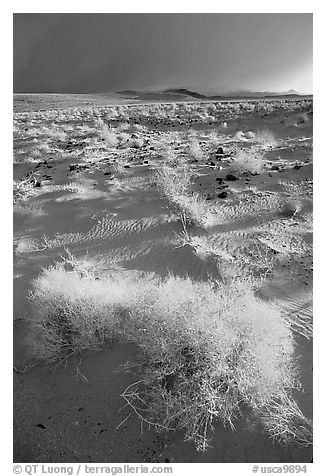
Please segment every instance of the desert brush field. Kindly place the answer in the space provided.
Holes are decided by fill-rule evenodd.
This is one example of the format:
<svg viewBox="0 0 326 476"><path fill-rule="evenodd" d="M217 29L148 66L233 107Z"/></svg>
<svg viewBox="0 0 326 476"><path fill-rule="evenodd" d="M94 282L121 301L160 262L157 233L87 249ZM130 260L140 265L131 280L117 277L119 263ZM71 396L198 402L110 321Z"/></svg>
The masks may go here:
<svg viewBox="0 0 326 476"><path fill-rule="evenodd" d="M21 462L312 462L312 352L313 98L151 102L82 95L18 95L14 95L14 218L14 460Z"/></svg>

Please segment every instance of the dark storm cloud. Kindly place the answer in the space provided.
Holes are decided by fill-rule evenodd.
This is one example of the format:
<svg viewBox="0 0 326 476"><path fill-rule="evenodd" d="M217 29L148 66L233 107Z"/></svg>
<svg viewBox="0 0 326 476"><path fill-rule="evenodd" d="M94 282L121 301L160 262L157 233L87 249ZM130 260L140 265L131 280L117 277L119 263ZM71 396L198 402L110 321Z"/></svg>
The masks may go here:
<svg viewBox="0 0 326 476"><path fill-rule="evenodd" d="M14 14L14 92L99 92L152 87L181 86L194 87L205 90L222 88L282 88L287 86L300 89L311 88L312 36L312 15L306 14Z"/></svg>

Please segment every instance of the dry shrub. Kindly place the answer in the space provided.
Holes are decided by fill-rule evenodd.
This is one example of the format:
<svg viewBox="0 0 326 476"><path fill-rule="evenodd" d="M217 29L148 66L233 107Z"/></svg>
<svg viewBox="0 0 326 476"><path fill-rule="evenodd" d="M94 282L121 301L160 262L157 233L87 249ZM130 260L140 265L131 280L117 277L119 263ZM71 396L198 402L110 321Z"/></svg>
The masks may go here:
<svg viewBox="0 0 326 476"><path fill-rule="evenodd" d="M254 141L258 143L263 146L268 146L273 147L278 144L272 132L267 129L263 129L255 132Z"/></svg>
<svg viewBox="0 0 326 476"><path fill-rule="evenodd" d="M196 160L199 161L203 160L204 156L204 154L200 145L198 141L195 137L191 137L190 140L188 148L188 152L191 158Z"/></svg>
<svg viewBox="0 0 326 476"><path fill-rule="evenodd" d="M135 296L139 290L137 283L130 273L117 271L105 280L99 280L91 270L80 262L71 260L71 255L62 263L46 269L34 282L34 290L30 296L35 310L31 321L34 337L31 344L34 349L36 356L49 362L53 362L62 360L73 354L78 354L84 351L93 351L110 346L113 342L121 320L120 309L127 309L133 300L131 290Z"/></svg>
<svg viewBox="0 0 326 476"><path fill-rule="evenodd" d="M184 225L184 230L179 234L175 234L175 243L178 247L182 247L187 245L190 246L201 259L205 260L211 257L222 259L229 262L234 262L234 257L224 248L220 247L218 243L216 243L213 236L209 235L190 235Z"/></svg>
<svg viewBox="0 0 326 476"><path fill-rule="evenodd" d="M291 330L278 309L270 304L259 300L255 297L249 281L236 282L226 285L213 283L193 282L189 279L170 277L159 286L152 295L146 295L136 308L132 309L126 328L126 337L139 345L142 351L136 366L139 380L122 394L126 401L142 420L159 428L184 430L186 439L194 441L198 450L206 450L208 441L208 434L215 418L234 429L235 420L245 406L256 415L263 415L269 432L274 437L281 440L283 433L276 428L277 421L285 434L289 435L294 428L290 409L295 407L290 390L298 385L293 358L294 345ZM280 415L271 411L274 407L280 409Z"/></svg>
<svg viewBox="0 0 326 476"><path fill-rule="evenodd" d="M21 180L20 181L16 180L13 181L13 202L14 204L20 201L25 200L37 194L37 192L35 189L35 183L36 179L33 177L29 177Z"/></svg>
<svg viewBox="0 0 326 476"><path fill-rule="evenodd" d="M232 164L232 169L237 172L246 173L260 173L262 170L264 165L262 157L257 151L249 150L247 151L240 151L235 155L234 160Z"/></svg>
<svg viewBox="0 0 326 476"><path fill-rule="evenodd" d="M287 441L298 436L300 443L308 444L309 423L298 410L291 396L292 389L298 386L297 375L293 357L294 342L290 326L279 309L256 298L251 280L244 280L225 284L214 282L195 282L190 279L170 276L163 281L152 275L142 276L119 270L109 272L105 279L95 279L89 269L75 266L68 272L63 263L44 271L34 282L33 300L35 311L32 322L34 333L34 348L37 355L48 361L60 360L70 354L100 349L109 345L117 338L137 344L140 350L139 359L131 366L138 376L138 381L128 387L122 395L129 409L135 411L141 420L159 429L182 430L187 440L194 441L198 450L206 450L215 419L232 427L244 407L263 418L267 431L275 438Z"/></svg>
<svg viewBox="0 0 326 476"><path fill-rule="evenodd" d="M103 124L102 128L100 132L100 136L104 139L106 145L113 148L117 147L119 143L116 133L112 130L110 130L106 124Z"/></svg>
<svg viewBox="0 0 326 476"><path fill-rule="evenodd" d="M194 224L205 227L215 224L215 217L213 212L208 205L204 197L198 193L195 193L191 191L192 180L193 176L186 164L177 167L173 167L163 164L156 172L156 180L164 195L181 214L181 217Z"/></svg>

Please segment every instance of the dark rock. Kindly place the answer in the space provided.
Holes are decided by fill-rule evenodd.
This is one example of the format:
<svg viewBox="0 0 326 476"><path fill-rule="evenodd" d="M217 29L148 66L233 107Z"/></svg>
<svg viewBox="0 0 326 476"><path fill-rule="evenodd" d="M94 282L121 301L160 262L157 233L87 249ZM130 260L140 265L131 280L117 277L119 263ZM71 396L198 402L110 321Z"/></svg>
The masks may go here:
<svg viewBox="0 0 326 476"><path fill-rule="evenodd" d="M104 172L104 175L110 175L112 173L108 171L109 172Z"/></svg>
<svg viewBox="0 0 326 476"><path fill-rule="evenodd" d="M216 181L220 184L224 183L223 182L223 178L219 177L216 177Z"/></svg>
<svg viewBox="0 0 326 476"><path fill-rule="evenodd" d="M35 181L34 184L34 188L40 188L41 186L41 182L37 181Z"/></svg>
<svg viewBox="0 0 326 476"><path fill-rule="evenodd" d="M239 177L235 176L237 175L231 174L227 174L225 178L226 180L230 181L234 181L239 180Z"/></svg>
<svg viewBox="0 0 326 476"><path fill-rule="evenodd" d="M76 164L72 164L69 166L69 170L72 171L76 170L78 166Z"/></svg>
<svg viewBox="0 0 326 476"><path fill-rule="evenodd" d="M227 198L228 194L228 193L224 191L220 193L217 195L217 197L222 199Z"/></svg>
<svg viewBox="0 0 326 476"><path fill-rule="evenodd" d="M35 426L45 430L47 428L41 423L40 423L36 425Z"/></svg>
<svg viewBox="0 0 326 476"><path fill-rule="evenodd" d="M216 165L215 162L211 161L209 165L214 166Z"/></svg>
<svg viewBox="0 0 326 476"><path fill-rule="evenodd" d="M124 168L130 168L130 166L128 165L124 165Z"/></svg>
<svg viewBox="0 0 326 476"><path fill-rule="evenodd" d="M279 171L280 169L281 168L277 165L273 165L271 168L271 170L274 170Z"/></svg>
<svg viewBox="0 0 326 476"><path fill-rule="evenodd" d="M223 155L224 153L222 146L221 148L220 146L217 150L216 154L219 155Z"/></svg>
<svg viewBox="0 0 326 476"><path fill-rule="evenodd" d="M301 166L303 165L295 165L293 168L293 169L298 170L303 167Z"/></svg>

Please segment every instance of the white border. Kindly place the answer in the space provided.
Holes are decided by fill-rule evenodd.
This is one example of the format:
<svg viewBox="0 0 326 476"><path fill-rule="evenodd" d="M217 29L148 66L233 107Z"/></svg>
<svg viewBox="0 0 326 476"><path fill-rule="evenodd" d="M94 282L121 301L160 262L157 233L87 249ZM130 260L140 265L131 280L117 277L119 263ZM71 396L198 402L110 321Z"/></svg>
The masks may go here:
<svg viewBox="0 0 326 476"><path fill-rule="evenodd" d="M1 199L3 223L3 230L0 236L3 254L1 278L1 288L5 303L2 307L1 318L5 333L0 346L2 354L2 422L1 429L4 470L2 474L12 474L12 284L12 256L10 252L12 248L12 112L12 73L13 67L12 56L12 13L100 13L108 12L134 13L147 12L153 13L184 12L195 13L205 12L228 13L313 13L314 17L314 201L314 259L315 263L314 282L314 319L315 323L314 338L314 412L315 416L314 443L314 464L309 466L307 474L323 474L321 465L325 458L324 440L325 416L324 394L325 366L323 361L326 331L325 326L324 306L322 300L324 289L324 276L326 268L324 243L326 238L324 227L326 220L325 184L325 109L326 105L325 98L326 77L325 72L325 33L326 25L325 10L321 2L294 1L252 2L228 1L223 4L202 1L190 4L189 1L166 1L161 4L150 2L121 2L95 1L84 3L59 0L55 2L27 1L14 1L1 7L1 20L2 72L1 77L3 100L1 106L1 126L2 136L1 159L2 163L1 186ZM174 465L174 475L204 470L208 474L251 474L253 463L237 464L233 463L196 465L182 464Z"/></svg>

